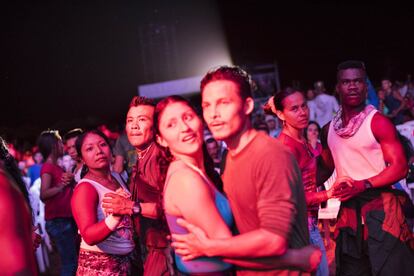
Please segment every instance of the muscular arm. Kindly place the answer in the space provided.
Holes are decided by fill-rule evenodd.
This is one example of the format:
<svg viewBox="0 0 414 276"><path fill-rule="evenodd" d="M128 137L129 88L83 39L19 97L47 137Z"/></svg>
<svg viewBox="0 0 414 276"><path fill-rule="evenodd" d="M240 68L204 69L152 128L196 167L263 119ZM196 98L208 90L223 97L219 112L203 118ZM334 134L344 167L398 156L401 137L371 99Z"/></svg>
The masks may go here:
<svg viewBox="0 0 414 276"><path fill-rule="evenodd" d="M376 113L373 118L371 124L371 129L376 140L380 144L386 166L380 173L372 177L368 178L368 180L372 185L373 188L387 187L406 177L408 170L408 165L403 150L403 148L398 138L396 130L393 124L383 115L379 113ZM334 189L334 195L340 198L341 201L345 201L365 191L366 187L365 183L366 179L349 181L349 184L343 185L339 184L341 180L337 180L336 186Z"/></svg>
<svg viewBox="0 0 414 276"><path fill-rule="evenodd" d="M408 172L407 160L406 160L403 148L400 142L394 125L384 116L376 112L371 123L371 128L374 136L380 145L387 167L377 175L370 178L369 179L373 187L385 187L391 185L405 177Z"/></svg>
<svg viewBox="0 0 414 276"><path fill-rule="evenodd" d="M97 191L88 183L81 183L75 188L74 193L71 200L71 205L74 218L78 226L81 235L85 242L90 245L94 245L106 239L112 232L105 223L104 220L97 222L97 214L96 209L99 201Z"/></svg>

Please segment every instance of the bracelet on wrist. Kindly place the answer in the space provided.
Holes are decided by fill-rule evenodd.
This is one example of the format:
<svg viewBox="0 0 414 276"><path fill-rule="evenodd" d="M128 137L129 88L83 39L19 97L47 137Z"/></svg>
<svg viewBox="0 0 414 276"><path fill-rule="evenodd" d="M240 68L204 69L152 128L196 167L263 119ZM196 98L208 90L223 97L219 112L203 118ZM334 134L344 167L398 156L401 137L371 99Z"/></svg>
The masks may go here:
<svg viewBox="0 0 414 276"><path fill-rule="evenodd" d="M142 210L141 206L139 202L134 202L133 206L132 207L132 213L135 215L140 215L142 211Z"/></svg>
<svg viewBox="0 0 414 276"><path fill-rule="evenodd" d="M366 180L365 178L364 183L365 190L372 188L373 188L373 186L371 182L367 179Z"/></svg>
<svg viewBox="0 0 414 276"><path fill-rule="evenodd" d="M120 220L115 218L111 213L110 215L106 217L104 221L107 227L112 231L114 231L117 227L120 222Z"/></svg>

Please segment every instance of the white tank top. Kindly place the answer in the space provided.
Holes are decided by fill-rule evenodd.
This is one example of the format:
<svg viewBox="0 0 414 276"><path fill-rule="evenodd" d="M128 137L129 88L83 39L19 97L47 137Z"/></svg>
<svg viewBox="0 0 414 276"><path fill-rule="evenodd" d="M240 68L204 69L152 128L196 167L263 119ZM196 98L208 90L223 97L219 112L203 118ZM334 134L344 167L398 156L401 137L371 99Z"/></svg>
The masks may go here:
<svg viewBox="0 0 414 276"><path fill-rule="evenodd" d="M103 252L108 254L125 255L129 253L134 249L133 232L132 222L131 217L125 215L115 231L114 231L103 241L95 245L90 245L86 243L82 237L80 248L92 251ZM78 186L81 183L86 182L90 184L94 187L98 194L99 198L97 209L97 221L99 222L105 219L105 215L101 206L102 204L102 200L105 194L113 191L105 187L99 183L95 181L88 179L83 179L78 182ZM119 176L113 173L112 175L116 178L118 182L125 191L129 193L128 189L126 187L123 183Z"/></svg>
<svg viewBox="0 0 414 276"><path fill-rule="evenodd" d="M363 180L378 174L383 171L386 166L380 144L376 140L372 132L371 127L372 118L378 110L373 110L369 113L360 127L352 137L346 139L337 135L333 128L332 122L330 123L328 135L328 145L332 154L338 176L348 176L356 180Z"/></svg>

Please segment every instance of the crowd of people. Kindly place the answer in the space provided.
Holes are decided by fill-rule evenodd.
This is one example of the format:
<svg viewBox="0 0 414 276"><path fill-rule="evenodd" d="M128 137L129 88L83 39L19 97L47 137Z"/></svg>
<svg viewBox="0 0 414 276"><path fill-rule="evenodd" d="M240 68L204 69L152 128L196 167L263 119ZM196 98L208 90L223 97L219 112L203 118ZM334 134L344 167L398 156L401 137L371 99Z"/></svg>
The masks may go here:
<svg viewBox="0 0 414 276"><path fill-rule="evenodd" d="M410 79L406 84L392 85L391 80L384 78L377 93L373 90L364 62L351 60L340 63L337 68L336 97L328 93L322 81L316 81L313 88L306 91L291 87L276 92L259 110L255 110L251 76L238 66L221 66L206 73L200 83L202 115L190 101L179 95L169 96L157 102L138 96L133 97L127 110L124 132L109 136L106 129L71 129L62 138L57 130L47 130L40 133L34 152L20 155L0 139L0 220L8 227L0 227L0 244L7 254L0 259L0 271L6 275L38 275L34 252L41 242L29 191L40 178L40 199L44 204L45 229L60 257L60 275L393 275L411 275L414 270L413 202L406 181L414 152L410 141L398 133L396 126L414 119L414 86ZM325 243L320 232L318 213L322 205L332 198L341 201L334 234L336 271L330 271Z"/></svg>

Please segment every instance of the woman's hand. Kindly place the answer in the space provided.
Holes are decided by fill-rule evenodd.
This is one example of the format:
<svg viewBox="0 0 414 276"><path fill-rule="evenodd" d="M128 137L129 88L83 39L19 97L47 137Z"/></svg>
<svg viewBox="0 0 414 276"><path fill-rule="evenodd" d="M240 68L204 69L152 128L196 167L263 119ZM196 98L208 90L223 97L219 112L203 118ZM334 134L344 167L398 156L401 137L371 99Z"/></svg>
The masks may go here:
<svg viewBox="0 0 414 276"><path fill-rule="evenodd" d="M32 237L33 247L33 251L37 251L35 250L39 247L42 240L42 238L39 234L35 232L38 228L38 226L33 226L32 229Z"/></svg>
<svg viewBox="0 0 414 276"><path fill-rule="evenodd" d="M74 174L69 172L64 172L62 175L61 179L61 183L65 186L71 185L73 183L74 179Z"/></svg>

